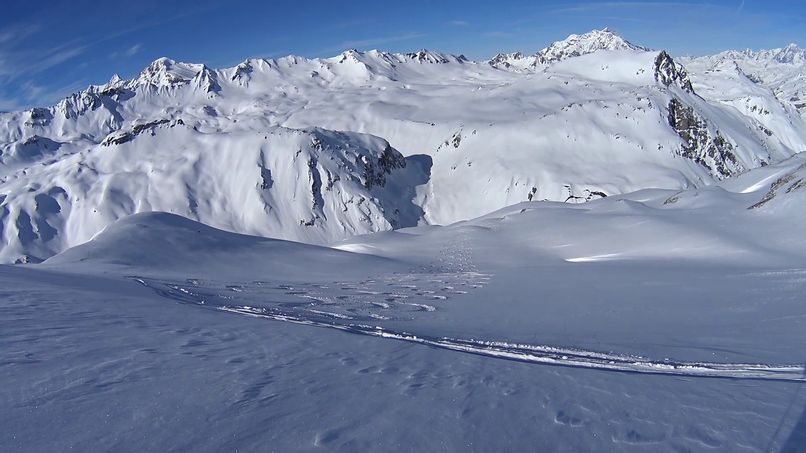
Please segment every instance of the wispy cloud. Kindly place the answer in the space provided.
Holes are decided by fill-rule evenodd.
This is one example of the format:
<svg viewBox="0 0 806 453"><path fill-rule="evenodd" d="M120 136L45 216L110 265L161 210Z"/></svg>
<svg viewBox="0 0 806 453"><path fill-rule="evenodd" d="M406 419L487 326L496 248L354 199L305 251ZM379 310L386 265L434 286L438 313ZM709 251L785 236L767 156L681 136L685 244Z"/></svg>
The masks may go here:
<svg viewBox="0 0 806 453"><path fill-rule="evenodd" d="M79 91L88 85L87 80L78 80L65 85L49 86L42 86L30 81L27 81L18 86L13 93L0 92L0 111L16 111L25 109L34 106L42 106L51 105L71 94Z"/></svg>
<svg viewBox="0 0 806 453"><path fill-rule="evenodd" d="M462 20L452 20L447 23L447 24L451 26L460 27L466 27L470 25L470 23L466 21Z"/></svg>
<svg viewBox="0 0 806 453"><path fill-rule="evenodd" d="M131 47L125 51L125 55L130 57L138 53L142 46L142 44L138 43Z"/></svg>
<svg viewBox="0 0 806 453"><path fill-rule="evenodd" d="M41 28L38 24L21 23L12 25L0 30L0 44L7 45L19 42L31 35L35 33Z"/></svg>
<svg viewBox="0 0 806 453"><path fill-rule="evenodd" d="M32 76L66 62L84 53L87 47L76 43L68 43L48 50L41 51L27 50L0 50L0 81L10 82L24 77L28 77Z"/></svg>
<svg viewBox="0 0 806 453"><path fill-rule="evenodd" d="M142 49L142 44L138 43L126 49L118 51L112 52L109 56L109 58L114 59L121 57L131 57L137 54Z"/></svg>
<svg viewBox="0 0 806 453"><path fill-rule="evenodd" d="M13 23L0 27L0 110L17 110L34 105L44 105L88 85L85 80L74 82L68 85L59 86L55 83L46 83L41 86L24 84L26 79L42 80L41 74L58 66L70 62L101 43L144 30L164 25L208 12L227 5L229 1L221 0L210 4L172 15L156 16L150 20L141 21L128 28L118 28L114 30L104 30L99 28L96 36L86 35L74 40L54 46L47 46L53 40L43 39L51 36L43 32L50 29L49 23L57 21L59 17L51 17L46 14L37 17L37 23ZM118 57L126 56L130 57L139 53L142 48L140 43L114 53ZM80 67L82 62L73 66Z"/></svg>

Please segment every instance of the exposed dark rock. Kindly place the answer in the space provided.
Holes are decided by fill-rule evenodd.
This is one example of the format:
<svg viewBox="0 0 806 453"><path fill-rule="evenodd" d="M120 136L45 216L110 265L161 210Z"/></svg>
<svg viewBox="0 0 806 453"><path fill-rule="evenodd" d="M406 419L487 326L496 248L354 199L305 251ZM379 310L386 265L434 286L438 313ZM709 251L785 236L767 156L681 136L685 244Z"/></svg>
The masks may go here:
<svg viewBox="0 0 806 453"><path fill-rule="evenodd" d="M806 168L806 164L804 164L799 166L796 170L781 177L772 183L769 190L760 201L750 206L748 209L756 209L761 207L773 199L774 199L781 189L788 185L784 192L785 193L789 193L806 187L806 178L800 177L798 173Z"/></svg>
<svg viewBox="0 0 806 453"><path fill-rule="evenodd" d="M511 54L505 54L499 53L489 61L489 65L499 68L507 68L512 67L508 60L517 60L525 58L521 52L516 52Z"/></svg>
<svg viewBox="0 0 806 453"><path fill-rule="evenodd" d="M370 190L373 186L384 187L386 183L386 177L392 170L406 167L406 161L404 156L398 151L391 147L388 143L387 146L378 158L377 163L373 163L372 159L366 156L362 156L362 160L365 170L364 174L365 178L365 186Z"/></svg>
<svg viewBox="0 0 806 453"><path fill-rule="evenodd" d="M592 191L588 189L584 190L589 193L588 194L586 198L586 201L591 201L596 199L605 198L608 196L604 192L598 191Z"/></svg>
<svg viewBox="0 0 806 453"><path fill-rule="evenodd" d="M683 67L675 62L669 54L665 51L661 51L656 57L654 65L654 76L656 81L668 87L673 84L675 84L687 92L694 93L692 85L687 73Z"/></svg>
<svg viewBox="0 0 806 453"><path fill-rule="evenodd" d="M421 63L425 63L444 64L449 63L449 60L442 55L430 52L424 49L413 53L407 53L406 56L408 58ZM460 59L460 61L464 61L464 59Z"/></svg>
<svg viewBox="0 0 806 453"><path fill-rule="evenodd" d="M25 123L26 126L47 126L52 120L53 116L50 110L45 108L33 108L28 112L29 118Z"/></svg>
<svg viewBox="0 0 806 453"><path fill-rule="evenodd" d="M221 90L216 73L205 66L203 66L201 71L194 77L194 81L197 87L207 93L218 94Z"/></svg>
<svg viewBox="0 0 806 453"><path fill-rule="evenodd" d="M248 80L249 76L253 72L254 68L248 60L239 64L236 68L231 79L233 81L239 80L240 81Z"/></svg>
<svg viewBox="0 0 806 453"><path fill-rule="evenodd" d="M111 134L104 139L101 143L102 146L109 146L122 144L130 141L140 134L147 131L152 131L159 126L170 122L166 119L162 119L146 123L134 125L130 131L119 131ZM176 123L179 124L179 119Z"/></svg>
<svg viewBox="0 0 806 453"><path fill-rule="evenodd" d="M670 102L668 108L669 113L668 122L684 142L678 153L683 157L691 160L708 169L713 176L720 180L742 172L746 169L739 163L734 153L734 146L717 131L712 135L704 119L700 118L692 108L684 104L674 97Z"/></svg>

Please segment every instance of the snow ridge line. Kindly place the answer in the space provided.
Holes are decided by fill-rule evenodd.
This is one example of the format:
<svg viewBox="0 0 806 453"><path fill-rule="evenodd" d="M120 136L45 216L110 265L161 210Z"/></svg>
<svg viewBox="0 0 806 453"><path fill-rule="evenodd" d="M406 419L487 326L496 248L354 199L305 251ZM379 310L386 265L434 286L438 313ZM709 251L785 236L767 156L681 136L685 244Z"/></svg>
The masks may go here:
<svg viewBox="0 0 806 453"><path fill-rule="evenodd" d="M806 365L690 362L666 360L660 361L638 356L620 355L579 349L540 345L519 344L495 341L424 336L388 330L381 327L361 324L343 324L303 318L264 308L245 306L206 305L203 300L195 300L190 292L178 294L155 287L140 278L132 277L137 282L155 291L158 295L178 302L231 313L301 325L333 329L349 333L398 340L449 350L508 360L545 365L592 369L615 372L712 378L765 380L793 382L806 382Z"/></svg>

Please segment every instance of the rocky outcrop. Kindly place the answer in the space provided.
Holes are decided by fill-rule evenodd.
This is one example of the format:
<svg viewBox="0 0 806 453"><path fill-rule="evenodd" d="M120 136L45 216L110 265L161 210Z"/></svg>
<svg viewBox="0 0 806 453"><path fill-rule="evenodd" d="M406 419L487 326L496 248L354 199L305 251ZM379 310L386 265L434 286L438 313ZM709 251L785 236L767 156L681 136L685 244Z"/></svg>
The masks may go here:
<svg viewBox="0 0 806 453"><path fill-rule="evenodd" d="M513 66L512 62L522 60L526 57L520 52L503 54L505 53L499 53L495 56L488 62L491 66L502 69L507 69Z"/></svg>
<svg viewBox="0 0 806 453"><path fill-rule="evenodd" d="M152 131L160 125L171 123L166 119L162 119L134 125L129 131L117 131L107 136L101 143L102 146L106 146L119 145L133 140L136 136L148 131ZM170 124L172 127L178 124L184 124L181 119Z"/></svg>
<svg viewBox="0 0 806 453"><path fill-rule="evenodd" d="M678 154L685 158L689 159L708 169L711 175L720 180L745 171L744 167L739 163L734 153L734 146L718 130L712 133L709 129L707 123L694 110L676 98L672 98L668 106L668 123L684 142L679 150Z"/></svg>
<svg viewBox="0 0 806 453"><path fill-rule="evenodd" d="M62 144L46 137L35 135L18 141L5 146L0 147L0 161L3 165L22 164L35 162L52 155L56 153Z"/></svg>
<svg viewBox="0 0 806 453"><path fill-rule="evenodd" d="M370 189L373 187L384 187L386 184L386 176L391 173L394 169L401 169L406 167L406 161L404 156L398 151L393 148L388 144L376 161L367 156L362 156L362 160L365 170L364 174L365 182L365 188Z"/></svg>
<svg viewBox="0 0 806 453"><path fill-rule="evenodd" d="M41 126L43 127L49 125L53 117L53 116L50 110L45 108L33 108L28 111L28 117L24 124L27 126Z"/></svg>
<svg viewBox="0 0 806 453"><path fill-rule="evenodd" d="M436 52L429 51L425 49L421 49L420 51L405 54L407 59L421 63L442 64L448 64L451 60L447 56ZM455 57L457 62L462 62L467 60L463 56Z"/></svg>
<svg viewBox="0 0 806 453"><path fill-rule="evenodd" d="M772 183L769 190L760 201L747 208L750 209L756 209L763 206L775 198L782 190L786 193L790 193L801 189L806 188L806 179L799 173L806 169L806 164L801 165L793 171L782 176Z"/></svg>
<svg viewBox="0 0 806 453"><path fill-rule="evenodd" d="M666 51L661 51L657 56L654 63L654 76L655 80L667 87L674 85L678 86L685 91L690 93L694 93L693 87L686 71L682 66L676 63Z"/></svg>

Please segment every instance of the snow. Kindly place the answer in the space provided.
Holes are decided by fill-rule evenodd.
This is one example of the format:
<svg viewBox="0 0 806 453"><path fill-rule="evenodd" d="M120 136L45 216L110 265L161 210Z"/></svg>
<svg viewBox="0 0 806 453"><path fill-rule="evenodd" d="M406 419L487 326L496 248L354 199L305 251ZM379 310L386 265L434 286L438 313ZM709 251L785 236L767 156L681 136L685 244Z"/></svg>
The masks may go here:
<svg viewBox="0 0 806 453"><path fill-rule="evenodd" d="M804 190L781 191L760 208L747 209L768 193L769 185L746 191L772 174L805 177L802 156L757 170L714 187L684 191L647 190L579 205L547 202L522 203L470 221L442 227L426 226L354 237L335 249L223 232L171 214L143 213L116 222L93 240L36 265L0 267L3 285L2 350L4 401L5 450L149 448L209 450L230 449L328 450L439 448L480 450L548 446L559 450L784 449L800 445L803 438L804 312L801 296L806 279L806 242L800 233Z"/></svg>
<svg viewBox="0 0 806 453"><path fill-rule="evenodd" d="M136 79L94 87L47 111L0 115L4 137L0 211L4 260L46 258L41 264L0 265L0 451L118 450L247 451L487 451L544 449L555 451L798 451L806 442L806 332L804 328L806 156L799 154L802 122L794 109L736 72L711 73L687 66L694 93L678 78L666 85L652 72L658 53L636 48L609 48L600 42L591 50L538 68L497 66L428 51L405 54L349 51L332 59L252 60L222 71L160 59ZM712 164L738 164L748 171L727 176L680 153L681 139L665 116L673 98L695 111L711 141L721 135L733 145L734 162L709 155ZM771 113L742 108L744 96Z"/></svg>
<svg viewBox="0 0 806 453"><path fill-rule="evenodd" d="M630 43L610 30L600 30L558 41L535 55L547 55L539 65L514 64L526 57L506 56L509 67L426 50L405 54L350 50L332 58L314 59L292 56L272 60L250 59L232 68L218 69L160 58L131 80L117 78L75 94L53 107L0 115L0 186L1 262L37 261L88 240L120 217L153 210L172 212L230 231L322 244L361 234L421 224L447 225L527 200L582 201L649 188L682 189L707 186L742 171L781 161L806 148L806 124L791 103L776 97L774 85L756 84L734 70L716 73L698 60L685 60L695 87L693 94L681 83L668 83L654 72L658 53ZM386 168L384 180L366 189L365 164L353 161L359 155L380 162L387 144L406 156L407 164ZM692 112L703 135L692 152L683 134L670 125L670 106L673 101ZM331 145L320 151L310 147L315 138Z"/></svg>

